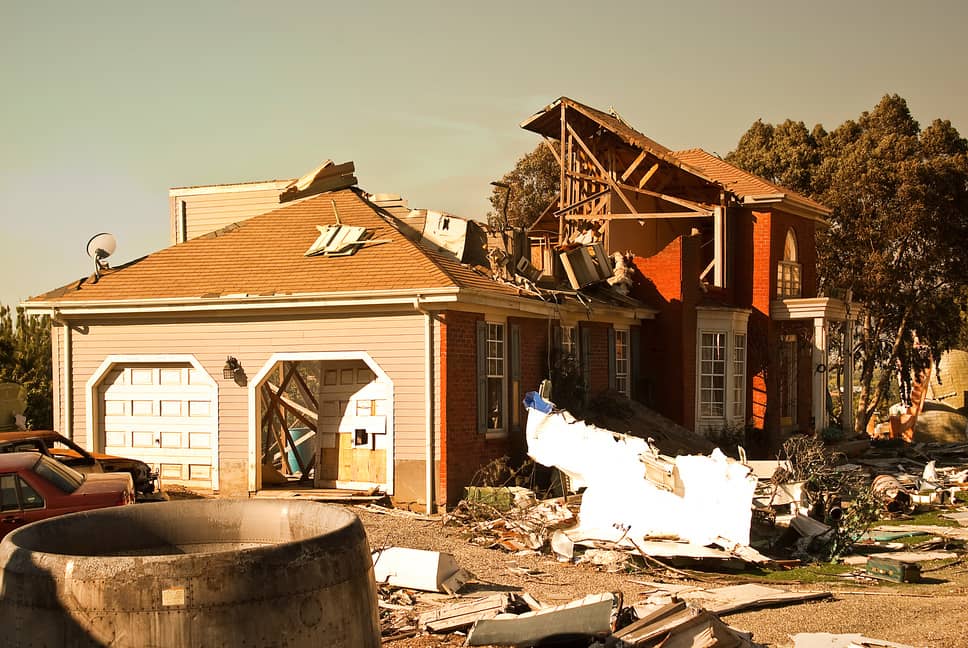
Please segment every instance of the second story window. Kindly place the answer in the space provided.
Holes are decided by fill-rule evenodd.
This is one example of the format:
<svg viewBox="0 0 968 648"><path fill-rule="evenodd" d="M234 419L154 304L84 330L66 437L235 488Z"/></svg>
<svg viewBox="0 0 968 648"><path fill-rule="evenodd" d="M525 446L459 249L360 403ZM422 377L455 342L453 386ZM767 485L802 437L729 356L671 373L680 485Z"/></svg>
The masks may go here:
<svg viewBox="0 0 968 648"><path fill-rule="evenodd" d="M778 298L797 297L802 297L801 278L801 266L798 260L798 254L796 236L793 229L788 229L784 245L783 260L778 263L777 270L777 282L776 293Z"/></svg>

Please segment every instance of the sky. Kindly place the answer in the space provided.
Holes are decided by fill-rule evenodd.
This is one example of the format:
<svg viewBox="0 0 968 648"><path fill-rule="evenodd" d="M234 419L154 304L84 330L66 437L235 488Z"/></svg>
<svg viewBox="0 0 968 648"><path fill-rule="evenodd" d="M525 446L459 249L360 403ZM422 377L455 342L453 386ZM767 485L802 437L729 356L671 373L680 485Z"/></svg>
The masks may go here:
<svg viewBox="0 0 968 648"><path fill-rule="evenodd" d="M518 124L559 97L567 96L602 110L613 108L633 127L673 150L697 147L725 156L755 119L776 123L788 118L831 129L873 107L885 93L900 94L923 126L940 116L968 136L968 3L961 1L696 1L615 0L605 3L519 2L380 2L169 0L164 2L0 0L0 304L10 305L92 273L84 245L94 233L112 232L119 243L111 262L117 265L169 245L168 188L298 177L325 160L353 161L363 190L403 194L412 207L436 209L475 219L486 216L490 186L540 141Z"/></svg>

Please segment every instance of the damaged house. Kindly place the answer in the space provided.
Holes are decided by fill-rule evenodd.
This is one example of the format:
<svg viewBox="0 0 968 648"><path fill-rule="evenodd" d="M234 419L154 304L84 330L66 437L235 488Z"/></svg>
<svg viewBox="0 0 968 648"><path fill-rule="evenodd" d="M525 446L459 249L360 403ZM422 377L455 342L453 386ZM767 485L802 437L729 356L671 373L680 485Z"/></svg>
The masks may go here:
<svg viewBox="0 0 968 648"><path fill-rule="evenodd" d="M563 97L524 122L523 127L542 136L561 164L561 197L528 232L503 232L501 248L485 245L485 233L477 223L437 212L410 209L400 197L366 193L357 187L352 163L323 165L300 179L171 189L170 247L111 269L100 257L96 274L27 301L29 311L52 315L55 428L90 450L136 457L158 469L164 481L241 497L296 480L304 488L379 489L402 501L454 505L481 465L501 456L525 454L523 395L546 378L551 345L577 357L589 393L617 390L691 429L710 434L751 422L773 440L787 431L824 426L826 339L829 322L849 316L843 302L816 296L814 231L825 223L826 207L743 172L699 149L673 153L618 119ZM624 279L633 265L642 276L635 284Z"/></svg>
<svg viewBox="0 0 968 648"><path fill-rule="evenodd" d="M483 230L474 223L438 213L405 209L401 200L370 195L356 188L351 165L325 165L300 180L171 189L172 246L34 298L26 304L32 312L51 314L56 427L86 448L142 459L160 471L162 481L236 496L256 493L284 478L303 478L302 487L382 490L400 501L455 503L480 466L492 459L524 452L524 394L544 378L550 323L562 316L585 324L595 356L606 356L611 332L636 327L654 311L628 306L629 301L564 294L552 301L495 276L486 259ZM610 385L605 360L591 371L591 389L601 391Z"/></svg>
<svg viewBox="0 0 968 648"><path fill-rule="evenodd" d="M625 385L625 393L688 428L715 437L724 431L753 427L756 438L750 440L764 451L792 432L825 428L827 424L827 353L830 324L850 317L849 304L817 294L815 233L831 210L812 200L743 171L700 148L674 152L633 129L616 114L608 114L563 97L522 123L522 127L541 136L560 164L561 193L531 229L532 262L548 274L554 271L556 247L575 242L597 245L604 254L619 252L633 257L635 266L644 278L629 294L659 311L656 317L642 322L640 355L635 359L641 371Z"/></svg>

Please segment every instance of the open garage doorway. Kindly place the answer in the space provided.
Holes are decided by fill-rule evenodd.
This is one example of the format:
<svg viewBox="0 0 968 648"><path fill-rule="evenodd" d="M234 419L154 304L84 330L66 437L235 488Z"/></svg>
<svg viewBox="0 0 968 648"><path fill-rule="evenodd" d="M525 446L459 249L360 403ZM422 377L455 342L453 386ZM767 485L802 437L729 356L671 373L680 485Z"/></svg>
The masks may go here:
<svg viewBox="0 0 968 648"><path fill-rule="evenodd" d="M378 489L391 494L393 465L393 384L385 373L365 352L344 353L275 354L250 384L250 462L250 490L260 490L292 486L300 488Z"/></svg>

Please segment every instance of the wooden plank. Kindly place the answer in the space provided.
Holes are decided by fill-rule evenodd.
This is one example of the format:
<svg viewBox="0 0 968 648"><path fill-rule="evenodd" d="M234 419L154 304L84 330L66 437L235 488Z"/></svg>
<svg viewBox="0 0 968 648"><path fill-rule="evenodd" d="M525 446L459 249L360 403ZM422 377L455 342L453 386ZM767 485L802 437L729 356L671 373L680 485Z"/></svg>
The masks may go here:
<svg viewBox="0 0 968 648"><path fill-rule="evenodd" d="M566 107L563 101L560 106L560 145L561 149L560 162L560 182L559 186L561 191L559 208L564 209L567 203L568 197L566 171L569 161L566 155L567 133L567 126ZM565 234L565 219L559 219L559 223L558 240L563 242Z"/></svg>
<svg viewBox="0 0 968 648"><path fill-rule="evenodd" d="M599 198L606 194L611 190L606 189L589 196L577 202L567 206L564 210L559 210L553 213L555 216L559 216L580 206L586 204Z"/></svg>
<svg viewBox="0 0 968 648"><path fill-rule="evenodd" d="M621 181L624 182L628 181L628 179L634 172L638 167L641 162L646 158L648 154L646 151L642 151L629 166L626 170L621 177ZM658 165L657 163L653 168L654 170Z"/></svg>
<svg viewBox="0 0 968 648"><path fill-rule="evenodd" d="M578 135L570 125L566 125L568 129L583 150L597 168L606 181L619 196L628 208L631 213L637 211L615 180L611 178L609 173L593 154L587 145Z"/></svg>
<svg viewBox="0 0 968 648"><path fill-rule="evenodd" d="M712 214L700 212L650 212L648 213L614 214L602 214L594 215L594 218L599 218L607 220L653 220L676 219L701 218L708 218ZM577 215L565 215L566 220L589 220L590 215L575 214Z"/></svg>
<svg viewBox="0 0 968 648"><path fill-rule="evenodd" d="M660 166L659 163L655 163L643 176L640 180L638 184L638 189L642 189L645 185L655 174L659 169ZM626 181L626 178L622 177L623 182Z"/></svg>
<svg viewBox="0 0 968 648"><path fill-rule="evenodd" d="M498 593L477 599L463 600L454 604L425 612L419 616L418 626L424 628L433 633L448 633L463 629L468 627L480 619L491 618L505 611L510 603L510 596L506 593Z"/></svg>
<svg viewBox="0 0 968 648"><path fill-rule="evenodd" d="M560 166L562 159L559 152L551 142L552 141L546 136L542 138L543 142L548 148Z"/></svg>
<svg viewBox="0 0 968 648"><path fill-rule="evenodd" d="M297 371L294 377L296 381L298 389L307 402L310 403L313 409L318 411L318 403L315 397L309 389L302 375Z"/></svg>

